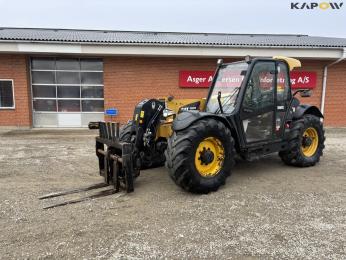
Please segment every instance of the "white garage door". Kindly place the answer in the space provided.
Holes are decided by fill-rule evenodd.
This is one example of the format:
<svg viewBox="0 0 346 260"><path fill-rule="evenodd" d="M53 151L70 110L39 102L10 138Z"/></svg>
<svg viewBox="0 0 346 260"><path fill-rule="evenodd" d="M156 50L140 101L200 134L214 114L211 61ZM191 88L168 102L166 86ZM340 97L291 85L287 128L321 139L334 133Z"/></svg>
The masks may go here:
<svg viewBox="0 0 346 260"><path fill-rule="evenodd" d="M33 110L33 121L34 127L86 127L90 121L96 121L103 120L104 103L103 84L103 62L101 59L85 58L53 58L31 58L31 78Z"/></svg>

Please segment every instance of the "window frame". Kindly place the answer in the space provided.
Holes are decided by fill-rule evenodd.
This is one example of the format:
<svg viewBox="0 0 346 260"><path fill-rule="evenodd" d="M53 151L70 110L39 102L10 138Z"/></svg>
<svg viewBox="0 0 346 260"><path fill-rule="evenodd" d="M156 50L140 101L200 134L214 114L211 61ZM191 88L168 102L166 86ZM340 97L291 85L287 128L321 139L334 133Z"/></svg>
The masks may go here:
<svg viewBox="0 0 346 260"><path fill-rule="evenodd" d="M16 106L15 101L14 83L14 80L12 79L2 79L1 77L0 81L11 81L12 85L12 96L13 106L11 107L6 107L0 106L0 110L15 110Z"/></svg>
<svg viewBox="0 0 346 260"><path fill-rule="evenodd" d="M278 96L278 92L276 88L276 102L281 104L281 103L285 104L286 103L292 99L292 89L290 79L290 72L289 67L286 62L282 61L277 61L276 64L276 70L278 71L278 68L280 65L283 66L286 71L285 75L287 82L287 93L286 93L286 82L285 85L285 90L284 94L287 94L287 95L285 99L279 101ZM277 72L276 78L277 76L276 83L278 79L278 75L279 75ZM277 83L276 84L276 86L277 88Z"/></svg>

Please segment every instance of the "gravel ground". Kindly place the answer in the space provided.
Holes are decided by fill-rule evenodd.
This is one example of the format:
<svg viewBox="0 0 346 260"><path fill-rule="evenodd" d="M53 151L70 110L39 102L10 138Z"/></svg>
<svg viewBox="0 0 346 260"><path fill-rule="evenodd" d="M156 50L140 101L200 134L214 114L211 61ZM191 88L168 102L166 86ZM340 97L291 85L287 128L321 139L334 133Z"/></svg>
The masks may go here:
<svg viewBox="0 0 346 260"><path fill-rule="evenodd" d="M346 129L328 129L325 155L317 166L310 168L294 168L283 165L276 154L254 162L238 162L226 185L217 192L206 195L195 195L184 192L170 180L164 168L143 171L135 184L135 192L129 195L117 194L89 200L76 204L45 210L44 206L70 199L92 195L98 191L92 191L44 201L37 198L46 193L98 183L103 180L97 174L97 163L94 151L94 132L65 130L41 130L0 132L0 259L73 259L131 259L146 258L193 259L197 258L230 259L284 258L299 259L346 259Z"/></svg>

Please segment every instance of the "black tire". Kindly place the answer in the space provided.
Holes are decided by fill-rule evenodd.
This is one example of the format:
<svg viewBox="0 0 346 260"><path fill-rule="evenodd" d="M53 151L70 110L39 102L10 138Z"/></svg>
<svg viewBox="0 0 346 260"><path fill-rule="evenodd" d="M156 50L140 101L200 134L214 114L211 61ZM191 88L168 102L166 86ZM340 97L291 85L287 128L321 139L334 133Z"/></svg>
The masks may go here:
<svg viewBox="0 0 346 260"><path fill-rule="evenodd" d="M325 134L322 123L319 117L310 114L306 114L300 119L296 120L292 122L291 132L289 136L288 150L279 152L279 155L285 164L300 167L306 167L313 166L319 162L320 158L323 154L324 145L325 139ZM318 144L317 148L315 152L312 156L305 156L302 150L303 134L307 128L314 128L318 135Z"/></svg>
<svg viewBox="0 0 346 260"><path fill-rule="evenodd" d="M206 119L201 119L182 131L174 132L172 136L168 139L168 145L165 153L166 157L166 167L168 168L170 176L176 184L185 190L195 193L207 193L218 190L219 187L225 184L226 179L231 173L231 169L234 164L235 149L234 148L234 141L230 131L222 122L210 118ZM195 163L195 153L201 141L209 137L213 137L219 139L224 149L224 159L221 168L216 175L209 177L205 177L200 174L196 168Z"/></svg>
<svg viewBox="0 0 346 260"><path fill-rule="evenodd" d="M144 150L144 156L141 160L141 165L140 170L155 168L156 167L160 167L164 166L165 162L165 157L162 150L162 152L156 150L152 151ZM124 142L128 142L128 143L132 142L132 137L135 133L132 130L133 121L131 119L128 123L122 126L119 131L119 140Z"/></svg>
<svg viewBox="0 0 346 260"><path fill-rule="evenodd" d="M125 142L131 142L132 133L132 129L133 121L131 120L129 120L126 124L121 127L119 131L119 140Z"/></svg>

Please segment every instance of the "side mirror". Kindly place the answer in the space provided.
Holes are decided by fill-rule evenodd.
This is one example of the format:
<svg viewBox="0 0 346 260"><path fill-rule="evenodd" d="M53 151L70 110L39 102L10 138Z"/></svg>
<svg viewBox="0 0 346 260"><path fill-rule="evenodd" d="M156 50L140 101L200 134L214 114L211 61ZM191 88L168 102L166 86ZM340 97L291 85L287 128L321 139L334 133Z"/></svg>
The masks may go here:
<svg viewBox="0 0 346 260"><path fill-rule="evenodd" d="M304 98L305 97L311 97L312 93L312 91L308 89L301 89L297 90L296 92L294 92L293 96L294 96L299 93L300 93L300 96Z"/></svg>
<svg viewBox="0 0 346 260"><path fill-rule="evenodd" d="M300 91L300 95L302 98L307 97L311 97L312 93L312 91L310 90L305 90L301 92Z"/></svg>

